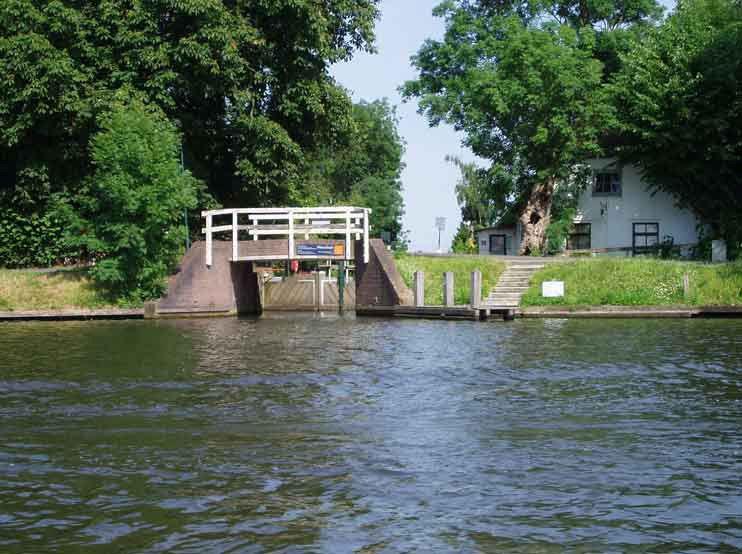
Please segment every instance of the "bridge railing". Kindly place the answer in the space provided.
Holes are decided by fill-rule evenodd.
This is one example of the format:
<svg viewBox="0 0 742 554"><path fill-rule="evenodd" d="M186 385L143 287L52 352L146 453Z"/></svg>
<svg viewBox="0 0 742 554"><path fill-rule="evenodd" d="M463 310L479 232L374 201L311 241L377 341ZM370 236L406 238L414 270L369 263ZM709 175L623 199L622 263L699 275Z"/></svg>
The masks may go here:
<svg viewBox="0 0 742 554"><path fill-rule="evenodd" d="M363 239L363 254L365 264L369 259L369 217L371 210L367 208L351 207L324 207L320 208L243 208L202 211L206 225L202 230L206 240L206 265L211 267L213 259L213 237L215 233L231 232L232 252L232 261L287 260L314 260L340 257L350 259L352 239L358 240ZM240 256L239 247L240 230L246 233L255 242L261 237L288 237L288 247L285 254ZM310 251L304 244L305 252L298 252L296 241L297 236L308 240L313 235L338 235L344 237L344 246L340 254ZM215 218L229 220L228 224L215 225Z"/></svg>

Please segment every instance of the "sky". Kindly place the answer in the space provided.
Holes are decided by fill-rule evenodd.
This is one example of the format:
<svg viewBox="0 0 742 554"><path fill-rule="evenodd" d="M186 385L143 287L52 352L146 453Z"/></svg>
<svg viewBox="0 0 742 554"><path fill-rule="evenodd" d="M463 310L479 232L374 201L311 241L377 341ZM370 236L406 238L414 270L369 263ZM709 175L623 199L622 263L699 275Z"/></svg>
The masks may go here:
<svg viewBox="0 0 742 554"><path fill-rule="evenodd" d="M445 161L446 155L454 155L468 162L476 159L472 153L461 145L462 136L449 126L429 127L425 117L417 113L417 104L415 100L403 104L398 89L406 80L414 79L417 75L409 60L427 38L441 38L444 31L443 20L432 16L432 10L441 0L383 0L381 4L381 17L376 26L376 54L357 53L351 61L334 65L331 70L338 82L350 91L355 101L388 98L397 108L400 120L399 131L406 143L405 167L402 176L405 211L402 227L409 232L410 250L433 251L437 249L438 234L435 228L435 217L446 217L446 228L441 237L442 251L447 251L461 218L454 191L459 174L455 166Z"/></svg>

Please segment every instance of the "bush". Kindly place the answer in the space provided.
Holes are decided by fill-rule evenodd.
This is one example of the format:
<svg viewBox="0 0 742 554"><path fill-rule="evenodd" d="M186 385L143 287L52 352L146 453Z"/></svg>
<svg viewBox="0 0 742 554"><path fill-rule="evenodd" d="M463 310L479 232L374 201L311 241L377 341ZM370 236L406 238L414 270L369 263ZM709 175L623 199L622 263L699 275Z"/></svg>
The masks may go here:
<svg viewBox="0 0 742 554"><path fill-rule="evenodd" d="M549 225L546 230L546 253L551 254L555 254L563 251L568 237L573 228L573 224L574 218L577 212L575 208L570 207L562 209L559 215L551 220Z"/></svg>
<svg viewBox="0 0 742 554"><path fill-rule="evenodd" d="M184 209L196 207L197 181L181 169L179 163L179 137L174 127L160 111L136 99L115 106L101 121L101 131L91 139L91 156L95 173L84 185L73 206L68 205L68 213L74 222L67 237L69 242L99 254L100 260L90 272L92 279L116 298L133 301L156 297L163 292L166 277L177 262L184 245L185 233L183 218Z"/></svg>
<svg viewBox="0 0 742 554"><path fill-rule="evenodd" d="M17 212L12 209L4 209L0 215L0 266L10 268L49 266L77 261L81 254L80 249L68 244L64 239L67 223L55 210L50 210L42 214L33 214L27 215Z"/></svg>
<svg viewBox="0 0 742 554"><path fill-rule="evenodd" d="M451 252L458 254L478 254L478 247L475 234L472 228L464 222L462 221L459 226L455 235L452 241Z"/></svg>

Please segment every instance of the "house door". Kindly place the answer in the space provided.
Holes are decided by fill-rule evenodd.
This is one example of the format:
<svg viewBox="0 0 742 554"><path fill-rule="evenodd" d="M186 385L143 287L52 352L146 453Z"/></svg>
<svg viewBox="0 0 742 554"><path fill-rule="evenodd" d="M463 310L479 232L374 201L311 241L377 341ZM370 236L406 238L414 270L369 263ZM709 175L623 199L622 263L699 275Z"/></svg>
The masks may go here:
<svg viewBox="0 0 742 554"><path fill-rule="evenodd" d="M506 246L506 235L498 234L491 234L489 240L490 240L489 247L489 253L495 255L507 255Z"/></svg>

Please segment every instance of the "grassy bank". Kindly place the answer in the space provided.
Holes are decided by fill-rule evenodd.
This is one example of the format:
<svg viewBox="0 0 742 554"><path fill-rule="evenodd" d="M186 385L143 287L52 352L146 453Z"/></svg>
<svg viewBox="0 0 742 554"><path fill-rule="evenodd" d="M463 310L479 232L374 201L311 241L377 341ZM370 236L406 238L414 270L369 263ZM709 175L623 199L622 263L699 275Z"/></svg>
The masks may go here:
<svg viewBox="0 0 742 554"><path fill-rule="evenodd" d="M484 256L424 256L404 254L398 254L396 258L396 264L404 280L410 288L413 284L413 275L415 271L423 271L425 275L425 305L443 305L443 273L450 271L454 273L455 302L462 305L469 303L471 272L477 270L481 271L483 280L482 293L486 298L490 290L495 285L500 275L504 271L505 265L490 257Z"/></svg>
<svg viewBox="0 0 742 554"><path fill-rule="evenodd" d="M0 270L0 310L7 311L73 309L88 309L109 307L110 303L92 285L82 270L66 270L43 273L31 271L11 270Z"/></svg>
<svg viewBox="0 0 742 554"><path fill-rule="evenodd" d="M693 262L668 261L641 258L637 259L594 259L549 265L534 276L530 288L521 301L521 306L599 306L603 305L626 306L703 306L718 305L737 306L742 305L742 262L712 265ZM565 282L565 296L561 298L541 298L541 283L548 280L557 280ZM690 288L688 296L684 296L683 277L686 273L690 279Z"/></svg>

